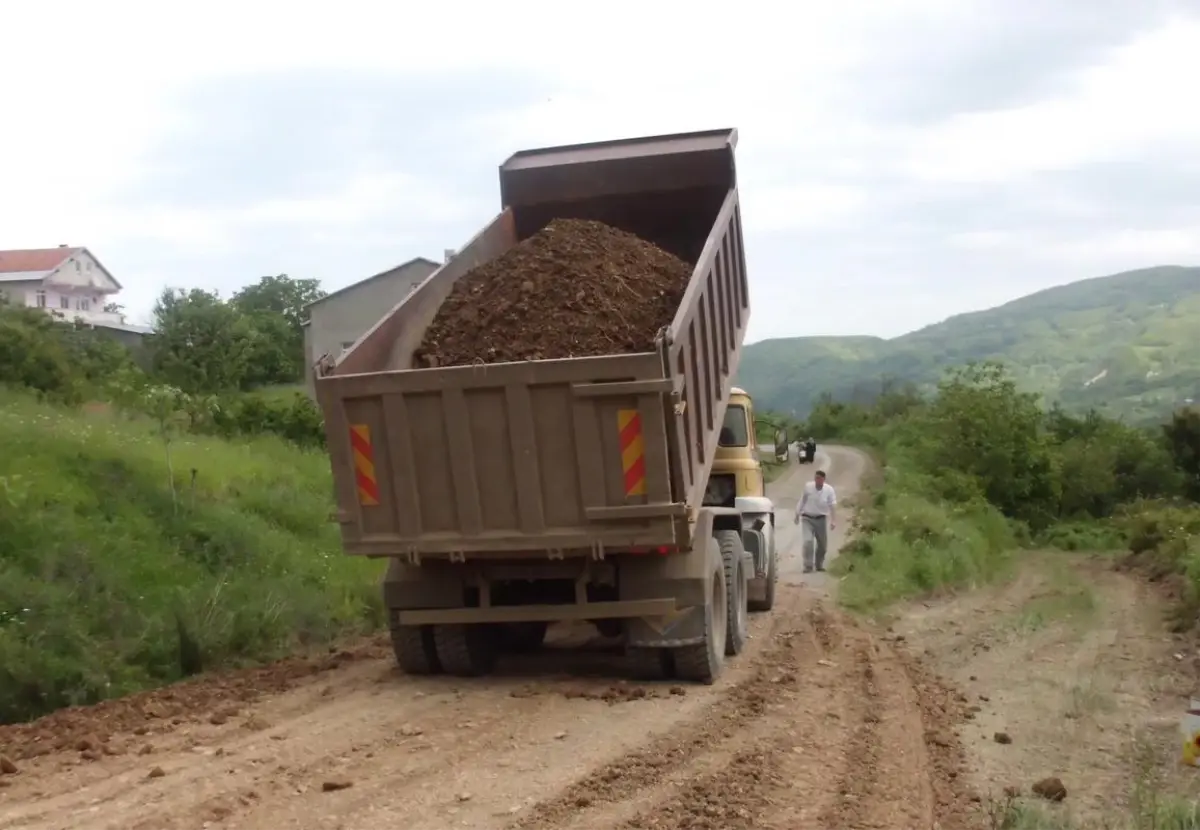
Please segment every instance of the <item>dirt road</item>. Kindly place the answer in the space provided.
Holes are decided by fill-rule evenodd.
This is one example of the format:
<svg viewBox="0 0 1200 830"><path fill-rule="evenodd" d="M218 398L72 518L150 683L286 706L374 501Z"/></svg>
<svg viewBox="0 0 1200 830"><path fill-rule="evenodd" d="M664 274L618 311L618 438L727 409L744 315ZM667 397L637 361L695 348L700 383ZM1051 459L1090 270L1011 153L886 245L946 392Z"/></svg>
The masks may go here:
<svg viewBox="0 0 1200 830"><path fill-rule="evenodd" d="M0 749L19 771L0 776L0 829L160 830L209 827L278 830L316 828L438 830L455 827L505 830L741 828L957 828L969 826L974 805L955 732L967 704L894 644L839 614L828 600L825 577L803 584L791 512L797 491L813 468L805 465L772 485L782 528L783 576L775 612L755 618L750 646L715 687L633 684L620 680L617 657L568 633L540 655L503 665L499 675L477 681L408 678L397 672L382 645L220 678L207 678L166 690L0 730ZM844 501L854 492L865 461L853 451L830 447L819 458ZM841 543L845 520L832 542Z"/></svg>

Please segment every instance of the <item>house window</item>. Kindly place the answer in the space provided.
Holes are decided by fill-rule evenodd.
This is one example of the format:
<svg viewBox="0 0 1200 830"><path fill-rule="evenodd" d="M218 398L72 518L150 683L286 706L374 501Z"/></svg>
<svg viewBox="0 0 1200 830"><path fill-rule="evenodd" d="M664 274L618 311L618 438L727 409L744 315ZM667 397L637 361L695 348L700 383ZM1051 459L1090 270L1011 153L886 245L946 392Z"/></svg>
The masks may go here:
<svg viewBox="0 0 1200 830"><path fill-rule="evenodd" d="M80 298L77 302L77 309L83 311L90 311L90 301L86 298Z"/></svg>
<svg viewBox="0 0 1200 830"><path fill-rule="evenodd" d="M41 308L45 308L47 305L47 296L45 290L37 290L35 296L36 307Z"/></svg>
<svg viewBox="0 0 1200 830"><path fill-rule="evenodd" d="M70 309L70 298L66 296L60 296L60 309Z"/></svg>
<svg viewBox="0 0 1200 830"><path fill-rule="evenodd" d="M74 263L74 266L77 273L81 272L81 267L80 263L77 259Z"/></svg>

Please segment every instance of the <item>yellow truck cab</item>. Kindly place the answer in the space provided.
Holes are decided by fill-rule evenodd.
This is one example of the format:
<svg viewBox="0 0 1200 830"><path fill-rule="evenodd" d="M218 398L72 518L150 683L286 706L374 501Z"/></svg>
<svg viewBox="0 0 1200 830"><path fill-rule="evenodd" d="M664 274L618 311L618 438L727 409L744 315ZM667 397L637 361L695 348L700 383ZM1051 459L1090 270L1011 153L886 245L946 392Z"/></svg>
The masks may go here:
<svg viewBox="0 0 1200 830"><path fill-rule="evenodd" d="M744 389L732 387L709 477L704 500L705 506L737 508L741 516L743 548L754 557L755 575L749 582L748 611L768 611L773 605L778 568L775 540L775 522L773 502L766 496L764 474L757 443L752 399Z"/></svg>

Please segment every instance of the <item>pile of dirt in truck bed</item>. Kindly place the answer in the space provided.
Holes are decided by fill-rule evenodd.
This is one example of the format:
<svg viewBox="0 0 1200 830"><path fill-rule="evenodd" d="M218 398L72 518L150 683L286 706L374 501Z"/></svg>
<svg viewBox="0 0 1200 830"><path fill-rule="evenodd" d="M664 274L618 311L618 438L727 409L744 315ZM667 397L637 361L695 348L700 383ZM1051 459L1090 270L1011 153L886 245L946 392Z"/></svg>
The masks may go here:
<svg viewBox="0 0 1200 830"><path fill-rule="evenodd" d="M633 235L595 221L555 220L536 234L461 278L440 308L416 354L414 367L431 367L633 353L653 351L656 332L670 324L680 304L692 270L686 262Z"/></svg>

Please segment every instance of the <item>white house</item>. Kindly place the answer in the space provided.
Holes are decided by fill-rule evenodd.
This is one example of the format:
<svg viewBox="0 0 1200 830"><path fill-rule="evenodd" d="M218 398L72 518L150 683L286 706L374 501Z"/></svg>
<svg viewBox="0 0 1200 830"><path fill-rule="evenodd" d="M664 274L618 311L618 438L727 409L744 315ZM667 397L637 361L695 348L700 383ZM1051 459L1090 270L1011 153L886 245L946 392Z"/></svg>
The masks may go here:
<svg viewBox="0 0 1200 830"><path fill-rule="evenodd" d="M11 303L58 313L68 320L78 319L92 325L138 335L147 333L148 329L126 323L122 314L104 309L122 289L121 283L85 248L62 245L54 249L0 250L0 293L5 294Z"/></svg>

